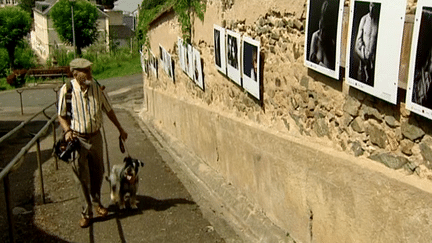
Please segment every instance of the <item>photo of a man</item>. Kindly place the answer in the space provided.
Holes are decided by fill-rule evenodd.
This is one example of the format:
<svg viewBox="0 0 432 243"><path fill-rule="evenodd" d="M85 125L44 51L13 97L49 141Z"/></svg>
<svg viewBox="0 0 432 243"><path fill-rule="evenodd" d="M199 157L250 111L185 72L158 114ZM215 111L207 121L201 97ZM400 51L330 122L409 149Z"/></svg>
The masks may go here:
<svg viewBox="0 0 432 243"><path fill-rule="evenodd" d="M351 42L350 69L349 77L370 86L374 87L375 77L375 65L377 45L377 41L379 26L381 3L356 1L354 7L354 12Z"/></svg>
<svg viewBox="0 0 432 243"><path fill-rule="evenodd" d="M432 7L423 7L421 16L421 20L418 35L417 49L416 54L414 74L413 88L412 95L412 102L425 107L432 109L432 40L431 42L432 34Z"/></svg>
<svg viewBox="0 0 432 243"><path fill-rule="evenodd" d="M220 37L221 37L220 34L221 34L219 30L218 29L214 29L214 43L215 59L215 63L219 68L223 67L221 65L221 55L220 50L221 52Z"/></svg>
<svg viewBox="0 0 432 243"><path fill-rule="evenodd" d="M227 53L228 64L233 67L233 68L238 69L238 60L237 56L238 50L237 42L237 38L233 36L229 35L227 37L228 48Z"/></svg>
<svg viewBox="0 0 432 243"><path fill-rule="evenodd" d="M338 15L339 1L323 0L310 0L309 5L310 3L309 9L308 36L307 45L308 47L306 56L307 60L320 66L333 70L335 70L336 62L336 51Z"/></svg>
<svg viewBox="0 0 432 243"><path fill-rule="evenodd" d="M244 75L245 75L254 81L257 81L258 70L257 69L257 51L257 47L247 42L244 42L243 63L243 69Z"/></svg>

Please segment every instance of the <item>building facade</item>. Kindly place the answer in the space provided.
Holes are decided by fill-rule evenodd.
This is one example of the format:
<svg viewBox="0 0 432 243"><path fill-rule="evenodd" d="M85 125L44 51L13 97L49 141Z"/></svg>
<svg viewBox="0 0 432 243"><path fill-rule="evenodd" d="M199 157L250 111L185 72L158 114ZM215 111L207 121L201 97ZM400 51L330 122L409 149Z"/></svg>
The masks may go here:
<svg viewBox="0 0 432 243"><path fill-rule="evenodd" d="M55 48L65 48L68 50L72 51L73 47L65 44L61 41L54 27L53 22L49 15L51 8L55 5L57 1L53 0L48 0L44 1L37 1L34 10L33 8L34 18L34 28L31 32L31 43L32 49L34 49L37 55L44 61L48 60L54 49ZM109 43L109 16L98 8L99 17L97 21L98 30L100 34L98 42L105 43L108 51Z"/></svg>

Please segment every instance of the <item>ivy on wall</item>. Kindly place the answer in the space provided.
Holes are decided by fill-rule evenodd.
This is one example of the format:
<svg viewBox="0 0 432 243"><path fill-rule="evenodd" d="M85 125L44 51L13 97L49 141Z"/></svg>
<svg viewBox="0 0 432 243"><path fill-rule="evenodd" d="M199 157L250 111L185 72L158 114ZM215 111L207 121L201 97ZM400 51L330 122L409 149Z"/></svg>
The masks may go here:
<svg viewBox="0 0 432 243"><path fill-rule="evenodd" d="M182 35L183 40L187 43L191 43L191 38L192 26L191 17L192 13L195 13L198 18L202 21L204 20L204 16L205 8L206 6L204 1L200 0L180 0L175 4L174 9L178 17L179 22L180 22L182 30Z"/></svg>
<svg viewBox="0 0 432 243"><path fill-rule="evenodd" d="M173 8L177 16L181 26L182 32L182 37L186 43L190 43L191 39L192 25L192 18L191 20L192 13L195 13L198 18L202 21L204 20L204 15L206 7L206 0L143 0L142 6L139 13L138 32L138 36L140 47L141 45L145 51L149 48L149 42L147 33L149 29L149 24L163 13Z"/></svg>

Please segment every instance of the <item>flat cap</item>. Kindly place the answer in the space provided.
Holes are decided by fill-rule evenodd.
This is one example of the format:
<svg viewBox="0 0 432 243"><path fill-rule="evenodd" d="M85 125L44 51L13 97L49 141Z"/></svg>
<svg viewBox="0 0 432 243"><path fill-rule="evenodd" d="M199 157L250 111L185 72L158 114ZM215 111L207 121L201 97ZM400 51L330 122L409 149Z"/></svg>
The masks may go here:
<svg viewBox="0 0 432 243"><path fill-rule="evenodd" d="M75 58L77 59L73 59L70 63L70 68L73 69L82 69L90 67L93 63L86 59L82 58Z"/></svg>

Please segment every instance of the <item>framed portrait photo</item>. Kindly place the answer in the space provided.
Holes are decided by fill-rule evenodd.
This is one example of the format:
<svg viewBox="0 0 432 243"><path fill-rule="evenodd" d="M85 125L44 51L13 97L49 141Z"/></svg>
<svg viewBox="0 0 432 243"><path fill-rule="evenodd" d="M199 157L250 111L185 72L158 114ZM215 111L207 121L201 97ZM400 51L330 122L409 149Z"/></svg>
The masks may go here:
<svg viewBox="0 0 432 243"><path fill-rule="evenodd" d="M185 71L185 64L184 51L184 47L183 40L179 37L178 36L177 48L178 52L179 64L182 71Z"/></svg>
<svg viewBox="0 0 432 243"><path fill-rule="evenodd" d="M199 50L195 48L193 48L193 61L194 67L193 71L194 81L203 91L204 89L203 74L202 70L202 66L200 54Z"/></svg>
<svg viewBox="0 0 432 243"><path fill-rule="evenodd" d="M256 40L252 39L248 37L244 37L242 40L242 66L243 88L246 90L252 95L259 100L260 100L260 57L260 42Z"/></svg>
<svg viewBox="0 0 432 243"><path fill-rule="evenodd" d="M152 51L148 52L150 53L150 58L149 56L150 62L150 66L152 70L153 74L157 79L158 77L158 60Z"/></svg>
<svg viewBox="0 0 432 243"><path fill-rule="evenodd" d="M427 118L432 119L432 40L432 0L419 0L417 4L411 48L411 57L410 61L406 100L406 108L414 112Z"/></svg>
<svg viewBox="0 0 432 243"><path fill-rule="evenodd" d="M186 53L187 59L186 57L187 65L187 73L190 79L194 80L193 72L194 72L193 54L193 47L189 44L187 44L187 51L186 49L187 55Z"/></svg>
<svg viewBox="0 0 432 243"><path fill-rule="evenodd" d="M160 53L159 58L160 62L160 66L165 73L167 73L167 54L165 49L160 45L159 46L159 51Z"/></svg>
<svg viewBox="0 0 432 243"><path fill-rule="evenodd" d="M225 29L217 25L214 25L213 38L214 36L214 45L215 65L218 71L226 75L226 63L225 52L226 54L225 45Z"/></svg>
<svg viewBox="0 0 432 243"><path fill-rule="evenodd" d="M241 70L240 72L241 66L241 57L240 52L241 38L240 34L229 30L226 30L226 49L227 76L240 86L241 86Z"/></svg>
<svg viewBox="0 0 432 243"><path fill-rule="evenodd" d="M169 78L173 81L174 81L174 70L173 63L171 55L167 52L166 53L166 69L167 69L166 71Z"/></svg>
<svg viewBox="0 0 432 243"><path fill-rule="evenodd" d="M405 15L406 0L376 0L372 2L352 0L351 2L348 38L347 47L346 80L349 85L393 104L396 104L399 72L400 56Z"/></svg>
<svg viewBox="0 0 432 243"><path fill-rule="evenodd" d="M305 66L335 79L339 79L340 54L341 52L342 25L344 2L343 0L308 0L308 15L306 24L305 55Z"/></svg>
<svg viewBox="0 0 432 243"><path fill-rule="evenodd" d="M159 60L161 64L162 69L166 70L165 69L164 65L165 61L164 58L165 56L164 49L159 43Z"/></svg>
<svg viewBox="0 0 432 243"><path fill-rule="evenodd" d="M144 53L142 50L138 51L140 52L140 61L143 72L147 74L148 76L148 58L145 51Z"/></svg>

